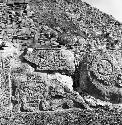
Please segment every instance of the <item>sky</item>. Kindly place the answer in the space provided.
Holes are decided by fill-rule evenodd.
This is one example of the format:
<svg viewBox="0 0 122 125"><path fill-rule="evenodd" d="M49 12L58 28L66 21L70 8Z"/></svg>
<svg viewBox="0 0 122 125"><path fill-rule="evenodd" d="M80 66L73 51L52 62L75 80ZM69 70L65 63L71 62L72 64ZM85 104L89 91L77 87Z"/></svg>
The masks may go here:
<svg viewBox="0 0 122 125"><path fill-rule="evenodd" d="M98 8L100 10L110 15L111 15L117 20L121 22L122 22L122 13L121 15L122 11L122 0L81 0L87 2L88 3L94 7Z"/></svg>

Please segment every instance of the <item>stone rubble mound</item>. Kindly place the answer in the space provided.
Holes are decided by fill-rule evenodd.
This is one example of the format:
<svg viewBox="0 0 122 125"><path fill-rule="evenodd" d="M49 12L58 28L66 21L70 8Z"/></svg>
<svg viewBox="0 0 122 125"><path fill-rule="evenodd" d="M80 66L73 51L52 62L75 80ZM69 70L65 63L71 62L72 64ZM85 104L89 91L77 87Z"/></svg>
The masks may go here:
<svg viewBox="0 0 122 125"><path fill-rule="evenodd" d="M89 125L121 125L122 123L121 117L122 109L122 41L122 24L111 16L102 12L98 9L92 7L88 4L79 0L2 0L0 3L0 125L82 125L80 124Z"/></svg>

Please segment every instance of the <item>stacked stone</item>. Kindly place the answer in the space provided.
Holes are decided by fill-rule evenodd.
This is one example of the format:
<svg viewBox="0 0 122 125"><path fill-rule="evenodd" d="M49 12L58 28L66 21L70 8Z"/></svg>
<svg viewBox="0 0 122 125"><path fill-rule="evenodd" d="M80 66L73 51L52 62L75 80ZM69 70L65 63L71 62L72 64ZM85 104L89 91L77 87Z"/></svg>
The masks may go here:
<svg viewBox="0 0 122 125"><path fill-rule="evenodd" d="M111 102L115 95L119 104L121 101L121 88L116 85L117 80L121 81L121 61L121 52L115 50L121 49L121 39L122 41L121 32L121 24L112 17L99 11L98 9L92 7L86 3L81 1L74 1L70 0L68 1L62 0L57 3L54 1L35 1L31 0L30 4L21 4L22 1L12 0L7 3L9 7L5 8L5 13L6 17L2 16L1 27L4 29L1 33L1 37L8 47L2 51L2 56L0 65L1 71L4 70L1 74L1 85L2 87L1 92L6 99L0 104L5 103L1 107L1 111L10 108L17 119L17 113L27 116L23 119L21 116L20 121L13 121L16 122L23 122L19 124L29 123L34 124L35 120L39 125L41 122L39 115L40 111L54 111L53 113L60 110L69 109L76 107L81 109L83 108L90 109L86 102L91 106L102 105L95 102L90 102L86 97L85 101L79 93L81 92L86 92L98 98L100 98ZM79 92L73 91L73 84L77 83L77 88ZM77 120L73 122L74 118L71 122L73 124L80 124ZM27 112L35 113L37 115L26 115ZM75 76L75 72L77 74L74 82L71 76ZM118 53L118 56L114 57L116 55L113 49ZM27 120L27 117L32 118L31 120ZM77 2L77 6L73 3ZM68 125L68 120L65 121ZM60 123L57 120L56 123ZM24 3L27 1L23 0ZM11 51L16 49L16 51Z"/></svg>

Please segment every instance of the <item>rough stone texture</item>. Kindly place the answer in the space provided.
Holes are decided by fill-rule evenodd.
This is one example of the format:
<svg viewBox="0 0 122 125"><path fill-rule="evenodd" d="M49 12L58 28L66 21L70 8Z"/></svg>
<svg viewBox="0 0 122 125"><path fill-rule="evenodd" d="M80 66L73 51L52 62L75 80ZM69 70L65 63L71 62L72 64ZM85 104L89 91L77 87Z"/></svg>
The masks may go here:
<svg viewBox="0 0 122 125"><path fill-rule="evenodd" d="M73 89L72 85L73 87L73 81L71 77L64 75L59 74L61 73L56 73L52 75L48 75L48 79L49 81L53 81L55 82L51 83L55 85L56 84L55 81L58 81L60 85L61 83L63 86L67 86L71 92Z"/></svg>
<svg viewBox="0 0 122 125"><path fill-rule="evenodd" d="M49 125L65 124L78 125L82 123L85 124L103 124L113 124L117 123L118 125L122 123L120 115L121 115L122 79L122 59L121 53L122 45L122 24L115 20L113 17L101 12L97 9L92 7L88 4L79 0L34 0L19 0L9 0L0 5L0 63L1 79L0 84L1 88L0 95L0 122L3 124L8 124L13 125L17 124L38 125L42 124Z"/></svg>
<svg viewBox="0 0 122 125"><path fill-rule="evenodd" d="M87 54L86 56L80 64L79 67L80 76L79 80L81 89L85 90L86 91L90 94L91 94L97 98L101 98L103 100L110 101L114 103L121 103L121 87L118 82L119 79L118 78L119 74L121 74L121 67L120 63L117 59L117 57L115 60L115 56L116 52L112 51L101 52L99 51L95 51L95 52ZM120 56L119 56L120 58L122 57ZM120 50L119 52L121 52Z"/></svg>
<svg viewBox="0 0 122 125"><path fill-rule="evenodd" d="M28 51L26 55L24 57L26 60L30 62L35 64L37 66L36 70L39 71L49 71L47 70L56 71L66 71L66 70L70 72L71 73L73 73L75 70L75 66L74 59L75 61L74 55L71 51L63 49L59 49L57 48L58 49L52 48L53 49L45 48L39 48L37 49L36 49L31 52Z"/></svg>

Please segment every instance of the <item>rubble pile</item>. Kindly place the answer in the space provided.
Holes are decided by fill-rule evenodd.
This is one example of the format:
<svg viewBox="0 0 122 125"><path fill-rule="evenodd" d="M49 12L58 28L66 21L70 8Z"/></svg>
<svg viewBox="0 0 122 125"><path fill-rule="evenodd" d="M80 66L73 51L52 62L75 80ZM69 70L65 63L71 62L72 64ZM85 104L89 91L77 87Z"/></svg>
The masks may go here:
<svg viewBox="0 0 122 125"><path fill-rule="evenodd" d="M89 125L94 124L98 125L111 124L122 124L121 118L122 102L122 61L122 24L120 23L111 16L104 13L84 2L77 0L49 0L51 1L43 0L6 0L0 4L0 123L4 125L39 125L43 124L46 125L56 125L65 124L78 125L82 124Z"/></svg>

